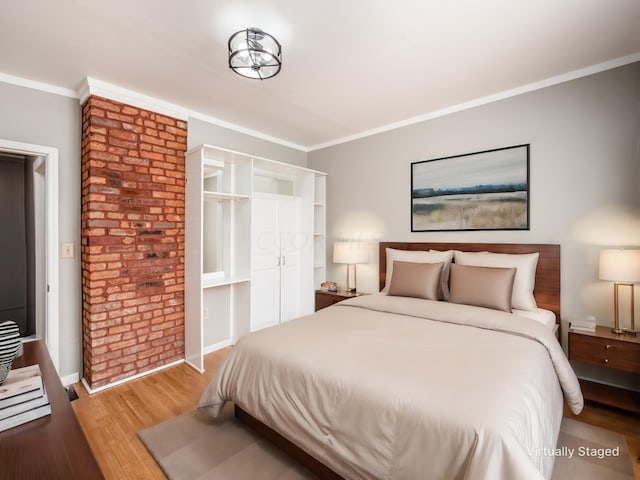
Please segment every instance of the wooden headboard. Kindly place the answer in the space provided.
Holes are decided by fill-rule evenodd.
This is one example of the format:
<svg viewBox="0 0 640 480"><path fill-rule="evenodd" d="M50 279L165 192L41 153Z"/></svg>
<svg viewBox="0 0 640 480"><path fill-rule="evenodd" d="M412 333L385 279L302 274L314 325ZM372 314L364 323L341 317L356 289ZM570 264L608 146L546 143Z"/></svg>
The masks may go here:
<svg viewBox="0 0 640 480"><path fill-rule="evenodd" d="M379 267L380 271L379 280L380 290L384 289L386 278L386 248L390 248L402 250L425 251L430 249L443 251L448 250L456 250L472 252L487 252L521 254L539 252L539 258L536 273L534 295L538 307L553 311L556 316L556 323L560 324L560 245L554 244L515 244L493 243L435 243L413 242L381 242L379 248Z"/></svg>

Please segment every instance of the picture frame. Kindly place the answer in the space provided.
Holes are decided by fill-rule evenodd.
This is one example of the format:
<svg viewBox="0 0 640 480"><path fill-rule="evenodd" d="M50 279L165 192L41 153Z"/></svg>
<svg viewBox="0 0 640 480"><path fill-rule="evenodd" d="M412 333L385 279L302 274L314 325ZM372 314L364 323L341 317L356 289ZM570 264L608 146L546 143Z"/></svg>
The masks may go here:
<svg viewBox="0 0 640 480"><path fill-rule="evenodd" d="M488 150L421 161L411 163L411 232L442 231L515 230L529 230L530 196L529 173L530 143Z"/></svg>

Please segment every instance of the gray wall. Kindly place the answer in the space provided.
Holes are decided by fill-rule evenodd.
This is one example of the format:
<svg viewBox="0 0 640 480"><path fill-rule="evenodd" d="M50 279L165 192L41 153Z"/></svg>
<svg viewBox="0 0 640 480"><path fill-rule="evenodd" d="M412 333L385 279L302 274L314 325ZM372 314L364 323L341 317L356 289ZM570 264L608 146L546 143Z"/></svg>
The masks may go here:
<svg viewBox="0 0 640 480"><path fill-rule="evenodd" d="M307 158L306 152L288 147L228 129L193 118L189 118L188 125L188 150L203 144L207 144L241 152L261 157L301 166L306 166Z"/></svg>
<svg viewBox="0 0 640 480"><path fill-rule="evenodd" d="M61 242L74 242L79 253L80 231L80 190L81 110L78 100L3 83L0 83L0 139L9 140L59 148L59 236ZM60 356L59 375L64 376L81 371L82 340L81 329L81 297L80 260L78 255L73 259L59 260L60 299L59 314L59 352Z"/></svg>
<svg viewBox="0 0 640 480"><path fill-rule="evenodd" d="M562 244L562 314L564 323L587 314L595 314L601 324L611 323L612 298L611 285L597 280L597 256L601 246L640 245L640 195L636 187L640 178L640 162L638 158L640 64L635 64L382 134L317 151L309 154L194 119L189 120L188 147L207 143L304 166L327 172L328 246L336 239L372 239L372 263L357 267L360 291L377 291L377 240L444 241L549 242ZM411 233L409 211L410 162L523 143L531 143L531 231L507 232ZM60 155L59 241L80 243L80 168L81 112L78 100L15 86L0 82L0 139L58 147ZM80 261L76 259L60 261L60 373L64 376L81 371L81 310ZM328 247L328 277L342 282L345 268L334 268Z"/></svg>
<svg viewBox="0 0 640 480"><path fill-rule="evenodd" d="M378 289L377 240L547 243L561 243L562 267L562 319L564 333L568 322L592 313L602 325L612 323L612 285L598 280L597 254L602 246L640 246L640 162L638 154L640 134L640 63L630 65L366 138L312 152L308 156L308 167L327 172L328 245L339 239L372 240L371 264L358 266L358 286L361 291L374 292ZM418 161L525 143L531 143L530 176L530 231L410 233L410 162ZM327 257L329 279L344 283L344 266L332 266L330 246Z"/></svg>

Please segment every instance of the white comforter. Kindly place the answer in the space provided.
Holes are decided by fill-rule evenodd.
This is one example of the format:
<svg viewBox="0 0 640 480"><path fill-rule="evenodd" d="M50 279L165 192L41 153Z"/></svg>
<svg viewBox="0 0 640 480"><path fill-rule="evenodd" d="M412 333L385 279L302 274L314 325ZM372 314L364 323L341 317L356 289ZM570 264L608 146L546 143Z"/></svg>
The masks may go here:
<svg viewBox="0 0 640 480"><path fill-rule="evenodd" d="M562 388L566 401L576 414L582 409L582 395L574 373L553 334L538 322L506 313L481 308L385 295L369 295L342 302L307 317L247 335L237 343L201 397L199 408L215 417L226 402L231 400L347 479L530 479L551 478L554 457L543 453L556 446L563 410Z"/></svg>

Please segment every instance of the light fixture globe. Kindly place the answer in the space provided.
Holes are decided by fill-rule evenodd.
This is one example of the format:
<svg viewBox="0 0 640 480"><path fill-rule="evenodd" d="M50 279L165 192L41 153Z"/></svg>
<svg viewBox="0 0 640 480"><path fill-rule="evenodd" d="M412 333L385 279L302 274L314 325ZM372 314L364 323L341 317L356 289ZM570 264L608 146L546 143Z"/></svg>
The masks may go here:
<svg viewBox="0 0 640 480"><path fill-rule="evenodd" d="M248 78L261 80L273 77L279 73L281 68L281 46L277 40L271 35L257 28L248 28L233 34L228 41L229 57L229 66L233 71L242 76Z"/></svg>

